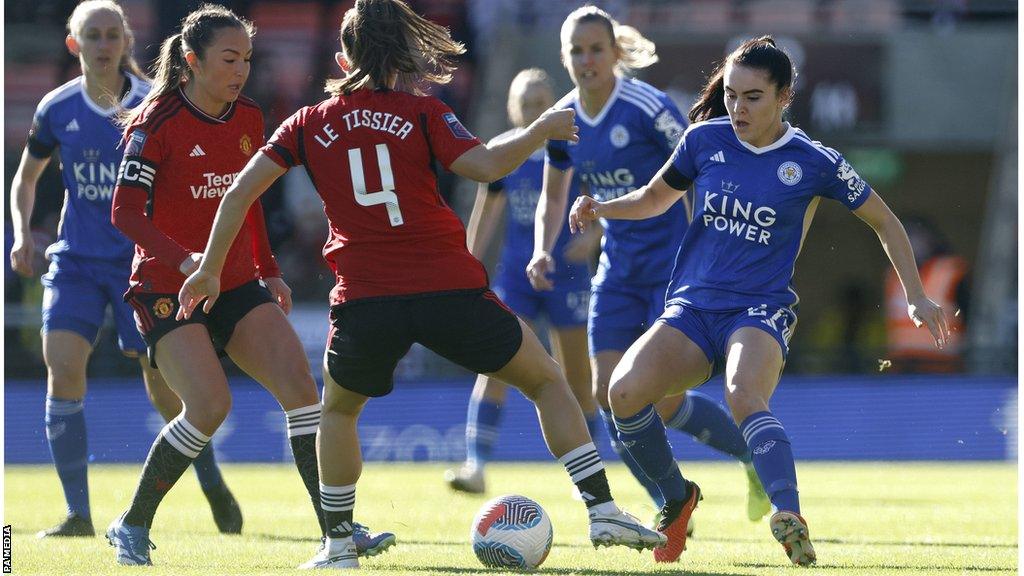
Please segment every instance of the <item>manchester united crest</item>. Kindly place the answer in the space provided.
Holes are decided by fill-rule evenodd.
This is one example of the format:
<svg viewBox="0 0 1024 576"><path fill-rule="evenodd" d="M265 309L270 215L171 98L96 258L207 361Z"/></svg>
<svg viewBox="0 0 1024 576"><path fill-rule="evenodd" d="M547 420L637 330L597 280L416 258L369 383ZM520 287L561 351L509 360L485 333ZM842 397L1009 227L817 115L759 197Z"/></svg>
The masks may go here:
<svg viewBox="0 0 1024 576"><path fill-rule="evenodd" d="M240 142L240 148L243 153L247 156L251 155L252 151L252 142L249 136L246 134L241 137Z"/></svg>
<svg viewBox="0 0 1024 576"><path fill-rule="evenodd" d="M168 319L174 311L174 303L172 299L167 297L162 297L157 299L152 308L154 313L159 319Z"/></svg>

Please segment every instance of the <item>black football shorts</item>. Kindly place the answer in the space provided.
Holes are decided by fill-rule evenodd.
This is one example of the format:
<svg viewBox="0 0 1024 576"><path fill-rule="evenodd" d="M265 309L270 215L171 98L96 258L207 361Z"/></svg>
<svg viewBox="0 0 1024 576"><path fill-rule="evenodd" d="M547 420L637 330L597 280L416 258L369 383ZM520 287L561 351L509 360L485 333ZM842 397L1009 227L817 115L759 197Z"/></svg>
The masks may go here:
<svg viewBox="0 0 1024 576"><path fill-rule="evenodd" d="M477 290L438 293L351 302L333 306L326 358L327 370L336 383L346 389L366 396L377 397L387 395L393 388L393 373L399 361L409 350L413 343L418 343L447 359L475 373L492 373L504 367L520 349L523 336L519 319L489 288Z"/></svg>

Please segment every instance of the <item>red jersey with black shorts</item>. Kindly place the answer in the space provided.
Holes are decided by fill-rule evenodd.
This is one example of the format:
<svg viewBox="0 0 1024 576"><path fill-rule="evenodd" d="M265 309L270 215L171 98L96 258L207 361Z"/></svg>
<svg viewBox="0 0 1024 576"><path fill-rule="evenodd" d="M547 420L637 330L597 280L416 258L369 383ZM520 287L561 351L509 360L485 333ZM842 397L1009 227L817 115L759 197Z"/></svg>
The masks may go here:
<svg viewBox="0 0 1024 576"><path fill-rule="evenodd" d="M204 252L221 198L235 178L264 140L263 115L256 103L243 96L231 104L225 113L217 118L208 115L191 103L180 89L152 101L126 133L125 154L119 171L112 209L113 221L136 245L129 292L177 293L185 278L178 268L190 254ZM261 205L255 202L247 217L247 222L230 248L221 278L221 290L227 291L258 278L279 276L279 271L270 251Z"/></svg>
<svg viewBox="0 0 1024 576"><path fill-rule="evenodd" d="M437 190L437 179L433 169L435 158L446 168L461 155L481 142L463 127L447 105L432 97L422 97L399 91L362 89L300 109L279 127L261 151L284 168L304 164L323 202L330 225L329 238L322 253L336 275L336 284L331 293L332 305L365 298L384 297L486 287L488 281L484 267L467 250L465 231L457 215L446 204Z"/></svg>
<svg viewBox="0 0 1024 576"><path fill-rule="evenodd" d="M254 203L240 232L229 251L221 278L222 294L208 315L199 308L190 319L179 321L174 319L179 305L177 295L185 279L179 267L190 254L204 252L221 198L255 151L264 143L263 113L252 100L241 96L219 117L211 117L190 102L181 89L153 100L126 132L125 153L119 170L112 208L112 220L136 245L130 286L124 298L135 308L137 325L148 345L151 364L155 366L155 346L160 337L185 324L201 323L207 326L216 351L222 355L237 322L255 307L274 300L267 290L258 284L258 279L281 276L270 249L261 203Z"/></svg>
<svg viewBox="0 0 1024 576"><path fill-rule="evenodd" d="M474 372L487 373L499 370L515 355L523 339L518 320L489 289L485 267L467 250L465 230L456 214L445 204L437 189L435 159L446 169L465 152L481 144L440 100L399 91L362 89L301 109L282 124L261 151L284 168L304 164L323 202L331 231L322 253L337 275L331 295L331 324L326 360L329 375L342 387L367 396L382 396L392 391L394 366L416 341Z"/></svg>

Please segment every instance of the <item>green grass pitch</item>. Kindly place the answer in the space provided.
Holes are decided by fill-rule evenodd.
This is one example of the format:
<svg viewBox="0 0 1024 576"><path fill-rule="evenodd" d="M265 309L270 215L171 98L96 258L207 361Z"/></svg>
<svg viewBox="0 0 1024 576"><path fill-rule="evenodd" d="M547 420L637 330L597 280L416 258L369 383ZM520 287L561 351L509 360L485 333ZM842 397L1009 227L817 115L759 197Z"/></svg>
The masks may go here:
<svg viewBox="0 0 1024 576"><path fill-rule="evenodd" d="M685 475L701 484L705 497L695 515L697 531L678 565L656 565L651 555L619 548L594 550L589 544L584 506L570 498L570 482L558 464L495 464L488 469L489 497L505 493L523 494L539 501L552 517L555 532L552 552L539 572L554 574L677 574L717 576L800 574L833 574L845 576L1017 574L1017 465L1008 463L804 463L799 466L803 512L809 523L818 556L818 566L808 569L793 568L763 521L755 524L745 519L745 478L736 464L696 462L681 464ZM245 519L243 536L219 536L193 474L189 472L161 505L151 537L158 548L153 552L154 568L142 569L115 566L113 551L101 536L88 539L37 540L33 533L58 521L64 506L56 475L50 466L10 466L6 467L4 524L13 525L12 565L14 574L143 574L152 575L283 574L312 556L319 541L311 510L295 470L287 465L224 465L225 477L241 503ZM397 534L398 545L382 556L362 560L363 574L455 575L494 574L479 565L468 542L471 519L486 498L451 494L441 479L444 466L431 464L367 464L357 492L356 520ZM90 468L93 514L98 532L125 508L132 494L140 466L97 465ZM619 504L644 519L652 517L651 504L620 463L608 467L612 488Z"/></svg>

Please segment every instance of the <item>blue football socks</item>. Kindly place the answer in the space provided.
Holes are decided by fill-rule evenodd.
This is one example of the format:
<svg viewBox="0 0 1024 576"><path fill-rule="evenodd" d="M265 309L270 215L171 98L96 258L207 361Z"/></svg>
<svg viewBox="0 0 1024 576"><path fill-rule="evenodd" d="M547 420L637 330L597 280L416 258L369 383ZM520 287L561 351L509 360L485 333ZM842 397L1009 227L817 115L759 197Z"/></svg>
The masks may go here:
<svg viewBox="0 0 1024 576"><path fill-rule="evenodd" d="M742 423L740 427L750 449L753 465L775 508L781 511L789 511L799 514L800 510L795 465L790 442L786 433L780 422L768 410L749 415Z"/></svg>
<svg viewBox="0 0 1024 576"><path fill-rule="evenodd" d="M734 456L743 462L750 462L749 450L743 436L730 415L722 405L709 396L693 389L686 393L685 400L674 415L665 422L666 427L688 433L700 442L720 451Z"/></svg>
<svg viewBox="0 0 1024 576"><path fill-rule="evenodd" d="M687 487L672 453L670 444L667 438L664 424L652 405L648 405L634 415L626 417L615 416L614 420L620 440L646 476L656 483L663 496L663 501L683 501L687 494Z"/></svg>
<svg viewBox="0 0 1024 576"><path fill-rule="evenodd" d="M664 499L660 490L655 482L649 478L636 461L625 448L621 441L618 438L618 434L612 414L601 409L600 414L606 428L611 446L617 455L619 455L631 473L641 485L649 495L657 508L659 508L664 505Z"/></svg>
<svg viewBox="0 0 1024 576"><path fill-rule="evenodd" d="M91 519L87 473L88 456L86 428L84 414L84 404L82 400L66 400L47 396L45 407L45 424L46 434L53 461L63 488L69 513L76 513L87 519Z"/></svg>
<svg viewBox="0 0 1024 576"><path fill-rule="evenodd" d="M475 395L470 398L467 416L466 434L467 456L467 463L472 467L478 467L487 463L490 459L499 436L498 427L502 411L502 404Z"/></svg>

